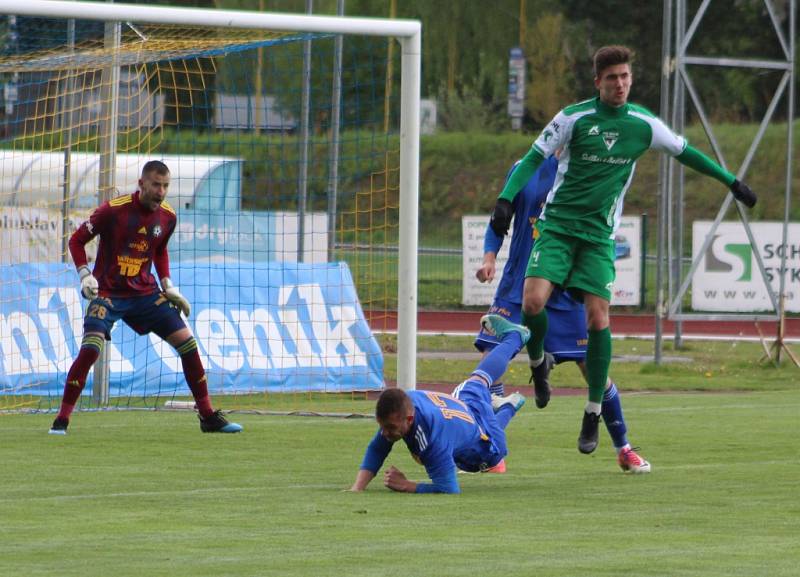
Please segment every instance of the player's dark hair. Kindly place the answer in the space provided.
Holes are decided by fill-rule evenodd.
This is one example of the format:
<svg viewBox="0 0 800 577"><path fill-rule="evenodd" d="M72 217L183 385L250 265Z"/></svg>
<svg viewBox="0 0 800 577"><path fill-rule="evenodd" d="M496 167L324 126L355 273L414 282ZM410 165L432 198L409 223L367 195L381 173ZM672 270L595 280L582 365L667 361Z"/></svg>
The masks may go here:
<svg viewBox="0 0 800 577"><path fill-rule="evenodd" d="M392 415L401 412L405 413L411 403L410 399L403 389L395 388L390 388L384 390L379 397L376 404L375 416L378 421L384 421Z"/></svg>
<svg viewBox="0 0 800 577"><path fill-rule="evenodd" d="M143 178L146 174L155 173L164 176L171 174L166 164L161 161L157 160L151 160L144 164L141 174Z"/></svg>
<svg viewBox="0 0 800 577"><path fill-rule="evenodd" d="M610 66L621 64L632 64L635 54L632 50L625 46L619 45L612 45L602 47L595 52L593 59L593 67L595 77L599 78L603 71Z"/></svg>

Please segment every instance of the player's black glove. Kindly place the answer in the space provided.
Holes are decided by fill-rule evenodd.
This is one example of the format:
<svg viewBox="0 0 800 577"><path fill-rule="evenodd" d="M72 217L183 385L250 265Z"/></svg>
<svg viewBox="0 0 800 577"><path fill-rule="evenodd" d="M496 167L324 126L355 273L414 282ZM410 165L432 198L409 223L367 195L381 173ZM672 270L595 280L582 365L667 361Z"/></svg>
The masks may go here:
<svg viewBox="0 0 800 577"><path fill-rule="evenodd" d="M742 182L737 179L731 184L730 189L735 199L737 200L749 208L751 208L756 204L757 198L755 193L750 189L748 185Z"/></svg>
<svg viewBox="0 0 800 577"><path fill-rule="evenodd" d="M503 198L499 198L497 201L491 216L490 226L497 236L504 237L508 232L513 214L513 208L511 202Z"/></svg>

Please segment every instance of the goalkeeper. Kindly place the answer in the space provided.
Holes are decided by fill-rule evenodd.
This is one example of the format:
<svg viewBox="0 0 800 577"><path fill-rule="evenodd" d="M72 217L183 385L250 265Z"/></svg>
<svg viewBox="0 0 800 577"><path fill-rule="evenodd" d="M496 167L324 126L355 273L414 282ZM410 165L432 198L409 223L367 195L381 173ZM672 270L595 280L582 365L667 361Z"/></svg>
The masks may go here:
<svg viewBox="0 0 800 577"><path fill-rule="evenodd" d="M416 390L407 392L394 388L383 391L376 404L376 418L379 428L367 448L351 491L362 492L378 472L396 442L402 439L415 459L424 466L431 482L419 483L410 480L394 466L387 468L383 478L384 485L393 491L413 493L460 493L456 471L505 473L506 439L504 429L526 400L518 392L506 397L490 397L489 388L505 371L508 363L524 345L530 335L526 328L512 323L498 315L486 315L481 320L483 328L498 338L499 343L479 364L469 377L449 395L435 392Z"/></svg>
<svg viewBox="0 0 800 577"><path fill-rule="evenodd" d="M176 225L176 213L165 200L170 182L170 171L164 163L153 159L143 166L138 191L114 199L101 205L70 237L69 249L81 280L81 293L89 302L83 324L84 332L79 352L68 372L60 410L50 429L50 434L66 435L71 415L84 387L89 370L98 358L115 322L121 319L139 334L154 333L174 347L181 359L184 374L198 409L201 431L233 433L243 430L240 425L228 422L220 412L213 409L208 391L205 373L197 348L197 343L181 317L181 312L188 317L190 313L190 304L170 279L169 259L167 245ZM94 271L89 271L85 245L98 234L100 238ZM161 290L150 272L153 264L160 280Z"/></svg>
<svg viewBox="0 0 800 577"><path fill-rule="evenodd" d="M545 306L555 285L582 296L586 308L588 331L586 370L589 389L578 440L578 450L583 453L592 453L598 444L598 427L612 350L608 310L615 278L614 259L614 237L622 211L624 196L632 180L636 160L649 149L666 152L690 168L716 179L729 188L735 199L750 208L756 204L756 195L746 184L668 129L664 123L644 108L627 102L633 79L631 64L633 53L625 46L606 46L594 54L594 83L599 96L564 108L544 129L512 173L497 200L493 215L493 229L501 236L507 232L512 214L512 202L542 162L559 148L563 149L554 186L536 224L538 238L529 259L523 293L523 323L531 330L532 336L527 345L531 366L535 368L545 361L543 345L548 328L548 318Z"/></svg>

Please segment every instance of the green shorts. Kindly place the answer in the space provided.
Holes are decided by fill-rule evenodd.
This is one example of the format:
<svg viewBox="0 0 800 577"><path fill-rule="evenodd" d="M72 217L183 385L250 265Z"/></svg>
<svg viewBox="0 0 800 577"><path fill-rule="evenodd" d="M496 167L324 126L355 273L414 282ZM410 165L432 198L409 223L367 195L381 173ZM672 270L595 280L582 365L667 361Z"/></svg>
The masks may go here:
<svg viewBox="0 0 800 577"><path fill-rule="evenodd" d="M586 240L578 237L560 234L551 230L539 230L539 235L533 246L526 272L526 277L541 277L567 289L577 289L600 297L610 302L615 278L615 249L613 240L609 239L607 243Z"/></svg>

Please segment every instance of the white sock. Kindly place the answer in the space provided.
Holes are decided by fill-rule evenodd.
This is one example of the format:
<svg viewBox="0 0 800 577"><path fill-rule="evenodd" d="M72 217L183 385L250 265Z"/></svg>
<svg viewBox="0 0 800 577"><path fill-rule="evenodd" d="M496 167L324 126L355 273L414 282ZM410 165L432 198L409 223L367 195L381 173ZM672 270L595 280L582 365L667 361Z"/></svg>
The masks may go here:
<svg viewBox="0 0 800 577"><path fill-rule="evenodd" d="M585 407L585 412L589 413L593 413L599 415L601 414L601 410L602 404L588 401Z"/></svg>
<svg viewBox="0 0 800 577"><path fill-rule="evenodd" d="M544 356L543 356L538 359L534 360L535 359L529 359L529 364L531 368L535 368L539 366L544 360Z"/></svg>

